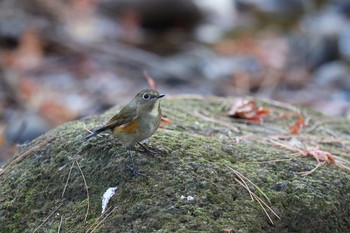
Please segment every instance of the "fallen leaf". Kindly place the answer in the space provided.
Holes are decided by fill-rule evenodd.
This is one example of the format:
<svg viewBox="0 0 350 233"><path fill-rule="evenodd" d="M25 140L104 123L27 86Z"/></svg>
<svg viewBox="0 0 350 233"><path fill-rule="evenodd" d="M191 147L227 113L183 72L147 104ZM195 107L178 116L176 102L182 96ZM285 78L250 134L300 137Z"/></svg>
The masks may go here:
<svg viewBox="0 0 350 233"><path fill-rule="evenodd" d="M333 156L328 152L322 150L321 151L319 146L317 146L313 149L309 150L305 150L302 154L302 156L306 156L309 155L315 158L318 163L323 163L323 162L327 165L331 163L333 163L338 166L339 166L336 162Z"/></svg>
<svg viewBox="0 0 350 233"><path fill-rule="evenodd" d="M298 121L296 121L293 125L288 128L289 132L294 134L298 134L300 129L305 128L305 125L303 116L300 114L298 114L299 118Z"/></svg>
<svg viewBox="0 0 350 233"><path fill-rule="evenodd" d="M161 123L162 122L167 125L171 124L173 121L168 118L166 118L162 117L161 119Z"/></svg>
<svg viewBox="0 0 350 233"><path fill-rule="evenodd" d="M167 118L161 117L161 123L164 123L166 125L170 125L173 121ZM161 125L158 127L163 128L165 128Z"/></svg>
<svg viewBox="0 0 350 233"><path fill-rule="evenodd" d="M262 107L258 106L254 100L245 100L241 98L237 98L235 103L230 110L228 114L230 117L239 118L245 119L253 121L262 122L264 117L268 115L269 113L269 109Z"/></svg>

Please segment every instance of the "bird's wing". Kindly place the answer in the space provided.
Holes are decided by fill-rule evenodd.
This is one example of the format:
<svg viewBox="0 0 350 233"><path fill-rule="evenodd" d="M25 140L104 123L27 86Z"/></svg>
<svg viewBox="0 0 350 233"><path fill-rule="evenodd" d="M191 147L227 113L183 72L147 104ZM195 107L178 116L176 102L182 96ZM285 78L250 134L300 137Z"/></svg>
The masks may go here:
<svg viewBox="0 0 350 233"><path fill-rule="evenodd" d="M131 110L127 108L123 108L120 112L110 119L107 123L105 127L110 128L114 128L120 126L125 125L131 122L137 118L137 112L135 111L131 111Z"/></svg>
<svg viewBox="0 0 350 233"><path fill-rule="evenodd" d="M137 117L137 112L130 109L131 108L125 107L122 110L111 119L109 121L106 125L98 129L84 137L86 139L87 139L104 131L108 129L112 129L112 130L116 127L120 126L124 126L126 127L131 125ZM132 129L134 126L133 124L133 126Z"/></svg>

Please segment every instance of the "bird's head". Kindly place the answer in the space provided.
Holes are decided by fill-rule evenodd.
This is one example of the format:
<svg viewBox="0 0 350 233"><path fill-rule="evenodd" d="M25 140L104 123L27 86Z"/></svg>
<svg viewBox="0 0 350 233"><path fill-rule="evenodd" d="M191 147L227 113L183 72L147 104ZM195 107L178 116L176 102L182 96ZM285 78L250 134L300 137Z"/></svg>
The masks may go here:
<svg viewBox="0 0 350 233"><path fill-rule="evenodd" d="M164 97L166 95L162 94L158 94L160 93L156 90L152 89L146 89L141 91L135 96L135 97L133 100L135 104L137 107L138 111L147 111L152 112L152 111L154 108L158 108L160 100L160 98Z"/></svg>

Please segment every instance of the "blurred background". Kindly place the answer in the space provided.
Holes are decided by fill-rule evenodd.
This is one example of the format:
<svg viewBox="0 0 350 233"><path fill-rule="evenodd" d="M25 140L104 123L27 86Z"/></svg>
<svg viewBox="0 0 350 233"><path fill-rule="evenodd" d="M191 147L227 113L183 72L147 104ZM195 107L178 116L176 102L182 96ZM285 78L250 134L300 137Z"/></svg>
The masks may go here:
<svg viewBox="0 0 350 233"><path fill-rule="evenodd" d="M17 149L16 145L29 141L52 128L65 122L100 113L117 104L125 104L141 89L150 87L143 74L145 70L153 78L160 91L165 94L196 94L226 96L256 96L311 107L326 114L350 119L350 0L344 0L69 0L1 0L0 8L0 164L10 157Z"/></svg>

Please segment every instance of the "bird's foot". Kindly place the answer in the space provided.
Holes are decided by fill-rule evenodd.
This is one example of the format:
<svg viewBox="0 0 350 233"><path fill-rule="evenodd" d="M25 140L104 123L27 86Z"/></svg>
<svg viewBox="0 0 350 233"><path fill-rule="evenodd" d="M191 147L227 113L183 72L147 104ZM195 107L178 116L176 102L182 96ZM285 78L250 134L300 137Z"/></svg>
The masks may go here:
<svg viewBox="0 0 350 233"><path fill-rule="evenodd" d="M160 152L155 150L153 150L140 143L138 143L143 149L143 150L139 152L145 152L150 155L160 154Z"/></svg>
<svg viewBox="0 0 350 233"><path fill-rule="evenodd" d="M128 169L132 171L134 175L144 176L143 174L139 172L139 171L135 166L134 160L133 159L132 154L130 150L128 150L130 158L132 164L131 166L127 166Z"/></svg>

